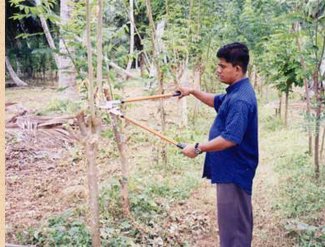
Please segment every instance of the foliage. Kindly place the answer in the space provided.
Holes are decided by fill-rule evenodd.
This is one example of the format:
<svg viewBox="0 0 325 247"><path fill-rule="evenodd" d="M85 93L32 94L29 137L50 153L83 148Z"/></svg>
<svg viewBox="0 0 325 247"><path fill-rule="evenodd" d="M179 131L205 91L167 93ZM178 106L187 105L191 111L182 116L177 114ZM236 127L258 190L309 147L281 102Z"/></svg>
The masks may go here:
<svg viewBox="0 0 325 247"><path fill-rule="evenodd" d="M39 246L91 246L91 236L84 223L78 221L69 211L65 213L60 215L54 216L47 220L47 224L43 228L39 229L34 229L30 228L29 230L24 232L20 232L18 239L20 239L23 244L36 244Z"/></svg>
<svg viewBox="0 0 325 247"><path fill-rule="evenodd" d="M323 225L319 225L319 218L324 207L325 197L325 185L324 180L325 176L324 172L319 182L314 181L313 174L314 176L313 165L309 156L305 154L295 154L284 159L283 159L276 169L280 172L288 174L281 191L281 196L283 199L279 205L285 216L288 220L288 224L285 226L287 231L297 237L300 246L321 246L325 244L325 230Z"/></svg>
<svg viewBox="0 0 325 247"><path fill-rule="evenodd" d="M281 223L289 236L296 238L298 246L323 246L325 235L322 223L324 219L323 213L325 197L325 175L324 171L320 174L320 178L317 182L314 177L312 158L308 154L305 131L303 131L303 119L301 115L296 124L285 130L279 126L275 130L265 129L269 125L268 121L276 121L272 117L272 111L268 111L264 108L260 113L260 125L263 129L260 139L260 143L263 155L263 159L272 161L269 165L271 165L278 175L277 187L272 195L273 201L273 210L280 212Z"/></svg>

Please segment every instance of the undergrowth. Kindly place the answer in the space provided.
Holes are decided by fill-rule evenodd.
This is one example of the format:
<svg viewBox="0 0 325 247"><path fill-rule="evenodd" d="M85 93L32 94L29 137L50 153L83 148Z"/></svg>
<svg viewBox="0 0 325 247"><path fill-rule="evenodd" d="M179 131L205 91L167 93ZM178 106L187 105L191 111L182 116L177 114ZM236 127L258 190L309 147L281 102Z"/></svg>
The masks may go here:
<svg viewBox="0 0 325 247"><path fill-rule="evenodd" d="M165 167L160 160L150 157L156 155L155 152L159 152L159 142L157 138L143 133L142 129L134 128L128 145L134 148L142 147L147 149L142 152L131 150L129 189L130 213L128 217L123 216L120 194L119 176L113 176L109 180L101 182L99 202L100 208L101 240L103 246L193 246L190 240L191 236L198 236L209 230L207 217L199 212L184 210L174 210L183 206L193 191L201 185L203 155L192 161L181 154L179 149L171 145L167 145L168 163ZM17 236L21 244L31 244L39 246L91 246L91 238L87 223L87 207L84 205L71 211L51 217L44 225L37 229L30 228L19 232ZM201 128L191 126L182 130L180 135L177 126L170 126L167 135L183 143L193 143L202 141L207 135L210 123L203 117L206 112L198 111L196 117L202 120L195 121ZM117 151L115 147L110 147L105 151L100 149L100 159L109 154L111 161L119 162L119 157L111 153ZM67 111L66 105L61 103L52 108L47 108L53 111ZM112 138L112 131L108 130L102 134L103 138Z"/></svg>
<svg viewBox="0 0 325 247"><path fill-rule="evenodd" d="M308 142L303 120L296 122L291 121L288 129L285 129L281 120L276 117L271 115L271 111L263 111L260 118L262 129L260 137L261 141L260 143L266 150L265 152L267 157L262 157L268 160L278 174L279 178L279 185L278 189L279 193L273 202L275 210L279 210L283 218L283 222L284 228L289 236L296 238L297 246L302 247L318 247L325 246L325 214L325 172L323 168L318 180L315 179L315 167L313 158L308 155Z"/></svg>

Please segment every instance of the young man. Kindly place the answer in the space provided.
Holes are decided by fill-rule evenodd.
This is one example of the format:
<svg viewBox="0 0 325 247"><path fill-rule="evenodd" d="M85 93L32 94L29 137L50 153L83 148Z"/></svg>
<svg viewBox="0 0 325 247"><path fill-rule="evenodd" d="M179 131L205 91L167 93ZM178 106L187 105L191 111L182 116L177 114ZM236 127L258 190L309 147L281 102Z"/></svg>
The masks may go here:
<svg viewBox="0 0 325 247"><path fill-rule="evenodd" d="M207 105L215 108L217 115L210 130L208 142L192 145L187 145L182 151L185 156L192 158L196 158L201 152L206 152L203 175L217 185L217 212L219 229L220 243L220 247L247 247L251 246L253 226L253 219L251 202L252 184L258 162L258 126L257 103L254 91L248 79L245 75L249 61L249 52L247 46L241 43L233 43L224 46L218 51L217 56L219 60L217 72L220 81L228 85L225 94L217 95L207 93L193 89L183 87L178 90L182 93L180 98L191 94Z"/></svg>

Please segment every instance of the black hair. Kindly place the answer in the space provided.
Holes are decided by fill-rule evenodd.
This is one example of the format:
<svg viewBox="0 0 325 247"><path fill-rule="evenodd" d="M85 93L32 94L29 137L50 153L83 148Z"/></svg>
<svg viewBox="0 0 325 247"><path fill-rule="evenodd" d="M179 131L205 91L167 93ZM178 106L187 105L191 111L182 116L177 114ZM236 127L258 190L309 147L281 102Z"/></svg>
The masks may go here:
<svg viewBox="0 0 325 247"><path fill-rule="evenodd" d="M249 64L249 50L245 44L237 42L233 43L231 43L226 45L222 47L218 50L217 55L218 58L222 58L226 60L226 62L230 63L234 66L235 66L239 65L242 69L244 74L246 73L248 64Z"/></svg>

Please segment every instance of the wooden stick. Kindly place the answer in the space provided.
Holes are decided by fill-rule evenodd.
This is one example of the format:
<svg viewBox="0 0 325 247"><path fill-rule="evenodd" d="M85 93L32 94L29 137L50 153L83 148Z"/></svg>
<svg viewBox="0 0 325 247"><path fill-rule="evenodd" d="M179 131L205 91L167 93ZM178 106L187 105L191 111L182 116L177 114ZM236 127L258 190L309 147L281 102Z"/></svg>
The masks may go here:
<svg viewBox="0 0 325 247"><path fill-rule="evenodd" d="M176 141L172 139L162 135L156 131L149 128L134 120L124 116L121 116L121 117L130 122L148 131L162 139L168 142L177 146L178 145L178 141L177 143Z"/></svg>
<svg viewBox="0 0 325 247"><path fill-rule="evenodd" d="M173 93L174 94L166 94L156 95L145 97L136 98L123 100L121 101L124 103L134 102L148 100L156 99L167 98L176 96L178 96Z"/></svg>

